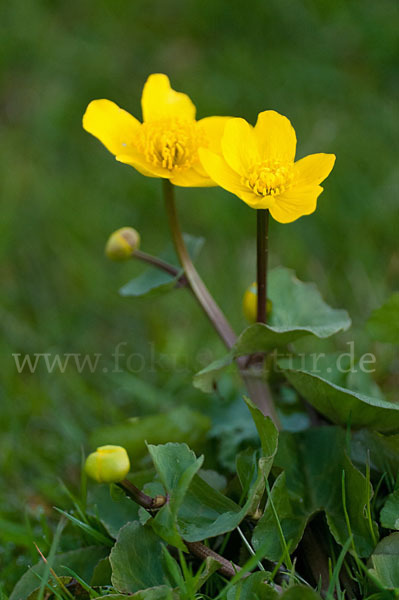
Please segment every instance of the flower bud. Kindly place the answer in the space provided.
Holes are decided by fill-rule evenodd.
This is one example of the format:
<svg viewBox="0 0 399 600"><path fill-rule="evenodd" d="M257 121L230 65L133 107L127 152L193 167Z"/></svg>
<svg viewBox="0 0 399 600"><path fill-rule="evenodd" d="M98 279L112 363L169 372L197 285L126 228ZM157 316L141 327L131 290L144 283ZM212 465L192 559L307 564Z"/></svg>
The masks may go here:
<svg viewBox="0 0 399 600"><path fill-rule="evenodd" d="M255 323L257 319L257 283L255 282L245 291L243 298L243 311L244 315L248 322ZM267 299L266 306L266 314L270 315L272 308L272 304L271 300Z"/></svg>
<svg viewBox="0 0 399 600"><path fill-rule="evenodd" d="M140 235L134 228L128 227L124 227L117 230L111 234L107 242L105 250L106 256L112 260L125 260L131 257L134 252L139 248L140 242Z"/></svg>
<svg viewBox="0 0 399 600"><path fill-rule="evenodd" d="M128 455L125 449L121 446L108 445L99 447L99 448L88 456L85 463L85 471L88 476L100 483L115 483L119 482L125 478L130 469L130 463Z"/></svg>

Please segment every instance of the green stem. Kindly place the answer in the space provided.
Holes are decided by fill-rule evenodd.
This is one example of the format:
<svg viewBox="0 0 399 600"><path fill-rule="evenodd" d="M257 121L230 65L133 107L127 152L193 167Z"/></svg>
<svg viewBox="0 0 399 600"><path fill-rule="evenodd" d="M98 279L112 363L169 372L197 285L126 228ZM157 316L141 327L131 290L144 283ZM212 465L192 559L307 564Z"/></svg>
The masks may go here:
<svg viewBox="0 0 399 600"><path fill-rule="evenodd" d="M163 187L167 213L172 236L176 251L181 263L190 286L199 303L221 337L228 349L232 348L236 341L236 336L229 323L209 292L195 268L188 253L179 225L174 200L174 189L169 180L163 178Z"/></svg>
<svg viewBox="0 0 399 600"><path fill-rule="evenodd" d="M163 188L167 214L176 251L192 291L206 314L229 350L236 343L236 335L222 312L209 292L195 268L188 253L179 225L174 198L174 189L169 180L163 179ZM279 422L269 388L266 382L262 380L262 373L258 366L249 370L246 367L247 360L243 357L239 357L237 362L250 397L263 414L270 417L279 429Z"/></svg>
<svg viewBox="0 0 399 600"><path fill-rule="evenodd" d="M182 270L159 258L148 253L144 252L140 250L137 250L132 253L131 257L146 263L163 271L169 274L173 277L178 277ZM188 284L186 278L184 274L179 277L178 281L178 285L181 287Z"/></svg>
<svg viewBox="0 0 399 600"><path fill-rule="evenodd" d="M188 542L183 540L188 550L199 559L206 560L209 556L219 563L219 572L225 576L230 578L234 577L241 568L206 546L200 542ZM157 496L153 497L149 496L140 490L128 480L124 479L118 484L132 500L150 512L154 517L154 512L164 506L168 501L167 496Z"/></svg>
<svg viewBox="0 0 399 600"><path fill-rule="evenodd" d="M267 317L266 309L267 305L267 278L268 256L268 237L269 211L266 209L259 209L256 211L257 215L257 322L266 323Z"/></svg>
<svg viewBox="0 0 399 600"><path fill-rule="evenodd" d="M138 504L146 509L150 511L159 509L160 508L167 503L167 497L159 495L154 497L149 496L143 492L127 479L123 479L118 485L120 487L124 490L126 494Z"/></svg>

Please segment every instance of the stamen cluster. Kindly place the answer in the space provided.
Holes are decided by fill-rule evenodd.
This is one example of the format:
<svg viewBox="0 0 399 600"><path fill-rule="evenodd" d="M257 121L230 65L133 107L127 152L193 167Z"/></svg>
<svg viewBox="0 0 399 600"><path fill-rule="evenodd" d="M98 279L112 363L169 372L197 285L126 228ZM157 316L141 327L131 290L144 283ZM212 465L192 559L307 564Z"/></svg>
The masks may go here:
<svg viewBox="0 0 399 600"><path fill-rule="evenodd" d="M147 161L156 166L165 168L171 171L186 169L192 166L192 164L198 160L198 148L204 143L203 136L195 121L191 122L187 120L176 118L171 118L142 123L139 133L135 141L137 149L144 154Z"/></svg>
<svg viewBox="0 0 399 600"><path fill-rule="evenodd" d="M293 180L293 173L292 166L273 159L268 159L254 165L250 170L248 175L245 179L243 183L249 187L253 192L259 196L274 196L282 193L291 187Z"/></svg>

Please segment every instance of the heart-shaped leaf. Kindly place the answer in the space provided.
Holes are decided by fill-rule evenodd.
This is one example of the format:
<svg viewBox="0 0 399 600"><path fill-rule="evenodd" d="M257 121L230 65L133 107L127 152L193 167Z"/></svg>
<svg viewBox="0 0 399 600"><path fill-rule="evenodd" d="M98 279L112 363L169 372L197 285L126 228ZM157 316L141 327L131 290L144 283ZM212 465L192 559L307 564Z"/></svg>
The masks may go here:
<svg viewBox="0 0 399 600"><path fill-rule="evenodd" d="M283 347L306 335L313 335L319 338L325 338L348 329L352 323L346 310L333 309L324 302L315 284L302 282L296 278L295 273L291 270L283 267L279 267L270 271L268 282L268 296L272 303L272 310L267 324L257 323L246 328L240 335L236 343L229 354L213 362L194 376L193 385L207 393L212 392L214 383L218 376L239 356L262 352L269 352L274 349Z"/></svg>
<svg viewBox="0 0 399 600"><path fill-rule="evenodd" d="M233 349L235 356L269 351L286 345L305 335L313 335L319 338L325 338L350 328L351 321L346 311L332 308L325 303L314 283L305 283L297 279L293 271L283 267L279 267L270 271L268 282L268 296L272 303L272 308L267 326L258 323L247 328L239 337Z"/></svg>
<svg viewBox="0 0 399 600"><path fill-rule="evenodd" d="M316 367L314 356L285 359L278 361L278 365L284 372L289 381L301 395L321 413L333 422L345 426L350 425L354 428L368 427L383 432L392 432L399 429L399 405L385 400L380 392L374 397L344 387L336 383L341 375L334 365L335 356L314 355L318 357Z"/></svg>
<svg viewBox="0 0 399 600"><path fill-rule="evenodd" d="M263 492L266 479L270 471L277 446L277 431L271 420L260 413L258 409L248 401L248 405L256 424L263 448L259 459L255 466L254 476L251 480L245 504L241 507L226 496L211 487L199 475L194 475L177 512L177 525L180 535L189 542L199 541L234 530L253 507Z"/></svg>

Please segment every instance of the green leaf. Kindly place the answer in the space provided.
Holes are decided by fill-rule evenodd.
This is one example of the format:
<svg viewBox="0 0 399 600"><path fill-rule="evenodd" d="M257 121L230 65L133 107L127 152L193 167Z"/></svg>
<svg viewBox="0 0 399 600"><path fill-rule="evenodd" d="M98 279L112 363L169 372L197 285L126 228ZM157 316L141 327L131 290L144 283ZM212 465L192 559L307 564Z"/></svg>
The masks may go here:
<svg viewBox="0 0 399 600"><path fill-rule="evenodd" d="M314 591L308 587L300 585L295 585L291 587L281 596L282 600L321 600L321 596L320 596Z"/></svg>
<svg viewBox="0 0 399 600"><path fill-rule="evenodd" d="M111 574L112 576L111 566L109 561L109 557L106 557L98 562L93 572L90 582L91 587L107 586L111 586Z"/></svg>
<svg viewBox="0 0 399 600"><path fill-rule="evenodd" d="M176 594L170 587L166 586L158 586L139 591L133 594L106 594L102 596L96 598L93 600L104 600L105 597L108 600L176 600L180 597L176 595Z"/></svg>
<svg viewBox="0 0 399 600"><path fill-rule="evenodd" d="M227 594L227 600L277 600L281 597L275 589L266 583L269 576L269 573L263 571L251 574L246 578L241 580L235 585L231 587Z"/></svg>
<svg viewBox="0 0 399 600"><path fill-rule="evenodd" d="M399 530L399 490L395 490L394 492L390 494L385 502L384 506L381 511L380 516L381 525L388 529L392 529Z"/></svg>
<svg viewBox="0 0 399 600"><path fill-rule="evenodd" d="M126 448L132 461L136 462L138 458L147 454L146 442L153 444L160 444L170 442L185 442L191 446L195 447L202 443L211 424L210 419L206 416L183 406L167 412L135 419L118 425L107 426L95 431L90 438L90 442L93 447L109 444L120 445Z"/></svg>
<svg viewBox="0 0 399 600"><path fill-rule="evenodd" d="M366 479L351 463L345 452L345 432L335 427L326 427L295 433L280 433L279 448L273 465L283 470L275 482L263 516L254 531L253 542L255 549L265 544L265 557L278 562L284 552L279 529L273 509L273 504L278 516L285 541L291 552L295 549L302 536L306 524L311 516L320 511L324 511L331 531L337 542L343 546L349 536L342 503L342 472L345 471L345 492L348 514L356 548L359 556L368 556L374 548L373 539L365 512L365 507L370 494Z"/></svg>
<svg viewBox="0 0 399 600"><path fill-rule="evenodd" d="M270 418L264 416L261 412L250 399L246 398L244 399L249 409L257 429L261 443L263 457L268 459L269 463L269 472L272 465L274 456L275 456L277 450L278 436L278 431Z"/></svg>
<svg viewBox="0 0 399 600"><path fill-rule="evenodd" d="M152 445L147 446L158 474L168 496L168 502L164 507L159 510L151 524L154 530L167 542L183 550L187 549L186 548L178 531L177 522L177 514L194 476L201 467L204 459L203 456L197 459L194 453L190 450L186 444L182 444L168 443L168 444L156 446Z"/></svg>
<svg viewBox="0 0 399 600"><path fill-rule="evenodd" d="M245 511L238 505L230 499L212 488L202 479L197 474L193 479L178 513L178 523L179 531L183 538L191 542L196 541L200 541L209 537L213 537L232 530L241 522L245 515Z"/></svg>
<svg viewBox="0 0 399 600"><path fill-rule="evenodd" d="M308 587L297 585L292 586L287 590L281 594L274 589L271 584L267 584L268 573L264 572L256 572L241 581L230 589L227 594L227 600L315 600L322 600L318 594Z"/></svg>
<svg viewBox="0 0 399 600"><path fill-rule="evenodd" d="M100 521L108 533L115 539L119 531L128 521L138 520L138 505L130 499L126 497L126 494L119 488L115 487L111 492L110 485L102 485L96 484L90 491L89 495L87 513Z"/></svg>
<svg viewBox="0 0 399 600"><path fill-rule="evenodd" d="M311 334L319 338L325 338L347 329L351 326L351 321L346 311L331 308L325 303L314 283L304 283L297 279L293 271L282 267L270 270L268 284L268 296L274 305L267 325L257 323L247 328L240 336L233 349L235 356L267 351L284 346L303 336Z"/></svg>
<svg viewBox="0 0 399 600"><path fill-rule="evenodd" d="M259 452L253 451L249 462L248 452L241 453L237 458L237 472L244 490L249 490L247 500L247 512L250 514L256 510L264 493L267 479L269 475L277 449L278 439L278 431L270 418L265 417L250 399L245 399L247 405L250 411L258 432L261 442L262 451L260 457L258 456Z"/></svg>
<svg viewBox="0 0 399 600"><path fill-rule="evenodd" d="M387 473L393 484L395 484L397 473L399 470L399 434L387 435L365 429L353 433L351 448L351 456L353 461L359 464L365 465L370 458L370 467L381 473Z"/></svg>
<svg viewBox="0 0 399 600"><path fill-rule="evenodd" d="M205 393L212 393L214 390L214 384L218 377L232 362L234 357L232 352L227 354L223 357L212 362L203 369L194 375L193 382L193 386Z"/></svg>
<svg viewBox="0 0 399 600"><path fill-rule="evenodd" d="M176 288L179 278L183 274L183 270L179 270L178 274L175 276L154 267L147 270L123 286L119 291L121 296L136 297L148 297L160 295L168 292Z"/></svg>
<svg viewBox="0 0 399 600"><path fill-rule="evenodd" d="M385 537L376 547L371 557L371 562L373 566L371 573L385 586L389 588L399 588L399 533L394 533L389 536Z"/></svg>
<svg viewBox="0 0 399 600"><path fill-rule="evenodd" d="M234 530L244 518L257 504L264 490L265 482L271 468L277 445L277 431L270 419L261 414L259 410L249 401L247 403L254 417L262 443L262 453L260 459L255 463L254 476L250 483L250 487L245 504L241 507L225 496L212 488L198 476L194 477L178 512L178 525L179 531L183 538L190 542L198 541Z"/></svg>
<svg viewBox="0 0 399 600"><path fill-rule="evenodd" d="M112 569L112 584L120 593L132 593L152 587L168 584L162 566L162 542L149 526L142 526L139 522L135 521L124 526L120 531L116 542L110 554L110 561Z"/></svg>
<svg viewBox="0 0 399 600"><path fill-rule="evenodd" d="M367 328L371 336L378 341L395 344L399 344L399 292L395 292L383 306L373 311L367 322Z"/></svg>
<svg viewBox="0 0 399 600"><path fill-rule="evenodd" d="M125 285L120 290L121 296L143 297L147 297L165 293L175 288L178 283L179 278L183 275L184 271L180 268L172 244L167 249L161 256L162 259L177 267L178 271L176 277L155 267L151 267ZM183 234L188 251L193 261L195 261L201 250L205 240L202 238L195 237L188 234Z"/></svg>
<svg viewBox="0 0 399 600"><path fill-rule="evenodd" d="M158 587L149 588L135 593L135 594L128 596L129 600L178 600L180 597L180 595L169 587L165 586L156 586Z"/></svg>
<svg viewBox="0 0 399 600"><path fill-rule="evenodd" d="M318 358L316 368L313 356L297 358L283 359L278 361L278 365L284 372L288 380L300 394L322 414L335 423L345 426L349 424L355 428L370 427L378 431L392 432L399 429L399 405L381 398L380 394L374 397L343 387L331 380L339 375L331 364L332 356L314 355Z"/></svg>
<svg viewBox="0 0 399 600"><path fill-rule="evenodd" d="M96 566L98 562L106 557L109 552L109 548L98 546L91 546L68 552L61 553L55 556L52 566L57 575L69 575L69 572L63 567L67 567L75 571L84 581L90 581ZM40 587L40 579L39 577L43 575L46 564L41 560L27 571L18 582L14 588L9 600L24 600L33 592Z"/></svg>
<svg viewBox="0 0 399 600"><path fill-rule="evenodd" d="M268 352L274 349L283 347L306 335L313 335L319 338L325 338L347 329L351 326L351 321L346 311L331 308L325 303L314 283L305 283L298 280L292 270L281 267L269 271L268 294L273 303L273 308L267 325L258 323L250 326L243 331L229 354L213 362L194 376L194 386L208 393L212 391L214 382L217 378L233 361L235 357L260 352Z"/></svg>

